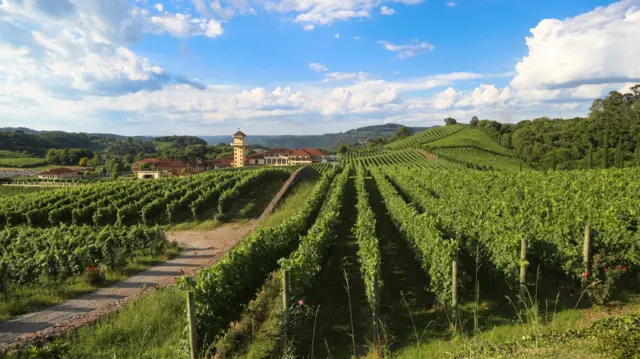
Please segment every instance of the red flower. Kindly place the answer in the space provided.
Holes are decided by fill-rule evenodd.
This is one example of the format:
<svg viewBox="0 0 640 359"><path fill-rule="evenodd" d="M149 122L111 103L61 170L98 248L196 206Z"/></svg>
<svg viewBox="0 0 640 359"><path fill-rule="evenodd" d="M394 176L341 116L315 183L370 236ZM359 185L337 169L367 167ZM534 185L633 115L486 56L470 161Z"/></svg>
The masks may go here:
<svg viewBox="0 0 640 359"><path fill-rule="evenodd" d="M604 269L605 274L608 270L607 268L604 268Z"/></svg>
<svg viewBox="0 0 640 359"><path fill-rule="evenodd" d="M627 266L623 266L622 270L623 268L623 272L624 270L626 273L627 269Z"/></svg>
<svg viewBox="0 0 640 359"><path fill-rule="evenodd" d="M88 266L87 269L87 271L94 271L95 269L96 268L92 266Z"/></svg>
<svg viewBox="0 0 640 359"><path fill-rule="evenodd" d="M304 300L299 300L298 303L300 305L304 305Z"/></svg>
<svg viewBox="0 0 640 359"><path fill-rule="evenodd" d="M589 274L587 273L589 272L585 272L584 274L583 272L583 277L586 278L587 278Z"/></svg>

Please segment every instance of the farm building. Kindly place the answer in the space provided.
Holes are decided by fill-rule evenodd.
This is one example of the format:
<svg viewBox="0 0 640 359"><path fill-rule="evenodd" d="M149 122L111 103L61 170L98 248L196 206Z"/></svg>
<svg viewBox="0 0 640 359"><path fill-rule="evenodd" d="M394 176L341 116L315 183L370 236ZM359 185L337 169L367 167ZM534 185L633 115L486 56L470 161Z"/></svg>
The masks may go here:
<svg viewBox="0 0 640 359"><path fill-rule="evenodd" d="M39 178L44 179L51 179L51 180L71 178L75 178L79 177L78 172L74 170L68 168L64 168L56 168L41 172L38 175Z"/></svg>

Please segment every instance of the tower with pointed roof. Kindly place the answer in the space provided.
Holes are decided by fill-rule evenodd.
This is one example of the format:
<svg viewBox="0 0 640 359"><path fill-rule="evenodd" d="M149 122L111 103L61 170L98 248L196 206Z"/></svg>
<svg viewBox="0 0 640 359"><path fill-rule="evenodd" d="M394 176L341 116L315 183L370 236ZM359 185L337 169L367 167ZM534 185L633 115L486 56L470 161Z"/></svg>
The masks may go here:
<svg viewBox="0 0 640 359"><path fill-rule="evenodd" d="M246 148L247 146L245 141L246 135L239 129L233 136L233 141L232 145L234 149L234 156L233 167L244 167L245 161Z"/></svg>

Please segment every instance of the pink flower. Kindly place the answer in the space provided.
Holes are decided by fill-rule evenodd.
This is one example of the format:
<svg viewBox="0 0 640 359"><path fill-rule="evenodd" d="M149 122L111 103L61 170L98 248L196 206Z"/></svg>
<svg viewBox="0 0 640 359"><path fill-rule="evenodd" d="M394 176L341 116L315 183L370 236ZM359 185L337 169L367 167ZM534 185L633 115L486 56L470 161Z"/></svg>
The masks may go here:
<svg viewBox="0 0 640 359"><path fill-rule="evenodd" d="M583 273L583 277L586 278L589 276L588 272L584 272L586 273Z"/></svg>
<svg viewBox="0 0 640 359"><path fill-rule="evenodd" d="M626 273L627 269L627 266L623 266L622 270L623 268L623 272L624 270Z"/></svg>
<svg viewBox="0 0 640 359"><path fill-rule="evenodd" d="M298 303L300 305L304 305L304 300L299 300Z"/></svg>
<svg viewBox="0 0 640 359"><path fill-rule="evenodd" d="M608 270L607 268L604 268L604 269L605 274Z"/></svg>

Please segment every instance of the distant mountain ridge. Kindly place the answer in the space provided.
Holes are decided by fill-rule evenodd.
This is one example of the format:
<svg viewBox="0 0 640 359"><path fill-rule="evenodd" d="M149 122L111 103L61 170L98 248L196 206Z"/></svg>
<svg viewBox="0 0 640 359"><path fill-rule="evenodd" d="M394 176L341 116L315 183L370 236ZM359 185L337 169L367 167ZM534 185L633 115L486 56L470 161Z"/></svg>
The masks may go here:
<svg viewBox="0 0 640 359"><path fill-rule="evenodd" d="M392 137L402 125L393 123L386 124L367 126L338 133L329 133L322 135L253 135L248 131L247 143L254 145L259 145L271 148L276 148L280 147L289 148L301 148L306 147L334 149L342 145L350 145L359 143L368 139L380 137ZM121 141L129 137L138 138L146 141L156 137L166 137L164 136L126 136L114 134L102 133L82 133L59 131L41 131L23 127L5 127L0 129L0 132L11 132L40 137L62 136L67 135L71 137L101 138L111 140ZM206 136L197 136L210 144L227 143L232 142L232 136L230 135ZM414 132L419 132L431 127L413 127L405 126Z"/></svg>

